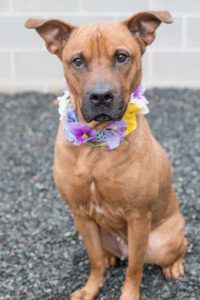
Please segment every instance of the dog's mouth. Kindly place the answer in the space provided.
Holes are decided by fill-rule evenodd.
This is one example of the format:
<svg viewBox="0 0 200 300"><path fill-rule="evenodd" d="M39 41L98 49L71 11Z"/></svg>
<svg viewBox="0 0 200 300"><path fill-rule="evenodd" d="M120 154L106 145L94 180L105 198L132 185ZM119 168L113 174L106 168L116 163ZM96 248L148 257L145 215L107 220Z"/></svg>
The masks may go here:
<svg viewBox="0 0 200 300"><path fill-rule="evenodd" d="M92 106L87 104L86 100L81 107L81 111L84 119L88 123L93 121L97 122L101 122L116 121L121 120L124 114L125 108L124 102L122 101L115 106L117 107L112 107L108 109L108 107L96 108L95 108Z"/></svg>
<svg viewBox="0 0 200 300"><path fill-rule="evenodd" d="M106 114L99 114L101 115L97 115L94 119L96 122L107 121L111 121L112 119L112 117Z"/></svg>

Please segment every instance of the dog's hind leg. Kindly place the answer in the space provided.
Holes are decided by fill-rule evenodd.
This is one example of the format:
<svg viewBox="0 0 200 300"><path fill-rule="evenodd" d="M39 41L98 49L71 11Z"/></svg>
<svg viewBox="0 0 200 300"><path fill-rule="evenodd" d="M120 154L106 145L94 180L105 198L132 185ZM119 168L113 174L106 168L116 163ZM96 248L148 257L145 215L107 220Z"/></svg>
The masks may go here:
<svg viewBox="0 0 200 300"><path fill-rule="evenodd" d="M187 241L184 234L184 220L179 211L177 213L159 226L155 230L150 233L148 243L147 249L145 257L145 262L159 265L162 269L164 276L168 279L176 279L184 275L184 267L183 263L187 247Z"/></svg>
<svg viewBox="0 0 200 300"><path fill-rule="evenodd" d="M177 279L182 276L184 275L184 258L185 257L181 256L170 265L162 268L162 271L166 279L170 280L171 279Z"/></svg>
<svg viewBox="0 0 200 300"><path fill-rule="evenodd" d="M178 251L180 254L172 263L166 266L160 266L162 267L162 271L166 279L170 280L173 279L177 279L182 276L184 275L184 259L187 247L187 241L184 235L183 235L181 240L180 242L179 251Z"/></svg>

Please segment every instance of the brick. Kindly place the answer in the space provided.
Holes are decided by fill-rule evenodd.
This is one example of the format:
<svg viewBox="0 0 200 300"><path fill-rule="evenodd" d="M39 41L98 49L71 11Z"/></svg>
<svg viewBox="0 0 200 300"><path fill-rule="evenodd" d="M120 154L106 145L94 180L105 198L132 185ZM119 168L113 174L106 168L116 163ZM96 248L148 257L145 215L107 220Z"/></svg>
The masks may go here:
<svg viewBox="0 0 200 300"><path fill-rule="evenodd" d="M180 12L184 12L188 13L189 12L193 12L195 13L200 11L200 1L198 0L188 0L190 1L184 0L150 0L150 9L153 10L168 10L171 12L175 13Z"/></svg>
<svg viewBox="0 0 200 300"><path fill-rule="evenodd" d="M125 0L121 1L105 0L98 1L90 0L82 0L81 5L81 7L83 11L106 12L115 12L130 11L130 13L136 11L147 10L148 8L148 0L142 0L138 1L134 0Z"/></svg>
<svg viewBox="0 0 200 300"><path fill-rule="evenodd" d="M42 81L44 82L39 81L35 83L29 82L21 82L19 83L15 81L16 82L9 81L9 83L7 82L4 83L0 82L0 92L4 92L11 93L32 91L45 92L55 92L58 94L60 94L63 90L63 80L62 82L58 81L54 81L52 85L52 82Z"/></svg>
<svg viewBox="0 0 200 300"><path fill-rule="evenodd" d="M2 81L6 80L11 79L11 54L9 53L0 52L0 80Z"/></svg>
<svg viewBox="0 0 200 300"><path fill-rule="evenodd" d="M182 29L183 31L182 24L182 18L180 17L176 17L178 18L174 18L174 23L170 24L166 24L162 23L161 24L157 30L156 33L156 38L152 44L153 48L160 47L181 47L182 39Z"/></svg>
<svg viewBox="0 0 200 300"><path fill-rule="evenodd" d="M0 32L1 48L18 47L37 47L42 48L44 47L44 43L41 38L36 32L35 30L29 30L24 27L24 24L27 18L25 17L13 17L7 16L9 17L0 17ZM53 16L49 18L58 18L70 23L77 25L101 21L108 21L113 19L112 16L103 17L99 16L95 17L96 16L83 16L73 17L75 16L63 17Z"/></svg>
<svg viewBox="0 0 200 300"><path fill-rule="evenodd" d="M13 4L14 11L27 12L49 12L62 11L60 12L78 11L80 7L79 2L81 1L77 0L58 0L60 1L54 0L33 0L35 1L27 0L12 0Z"/></svg>
<svg viewBox="0 0 200 300"><path fill-rule="evenodd" d="M151 47L155 47L153 48L160 47L179 47L181 46L182 38L182 19L181 17L177 17L175 18L174 19L174 23L170 24L168 24L162 23L158 28L156 31L156 38L153 43ZM118 16L116 20L121 21L125 20L128 15L126 16Z"/></svg>
<svg viewBox="0 0 200 300"><path fill-rule="evenodd" d="M195 17L191 18L187 18L187 22L186 37L186 46L191 47L200 47L200 29L199 31L200 25L200 16L199 18Z"/></svg>
<svg viewBox="0 0 200 300"><path fill-rule="evenodd" d="M142 80L146 86L147 82L148 83L150 77L149 70L149 54L147 53L145 53L142 58Z"/></svg>
<svg viewBox="0 0 200 300"><path fill-rule="evenodd" d="M199 70L200 62L200 53L196 52L192 53L186 52L188 53L176 52L158 52L156 53L152 53L153 59L153 80L159 81L159 82L163 83L167 82L174 86L181 83L184 84L190 82L200 82Z"/></svg>
<svg viewBox="0 0 200 300"><path fill-rule="evenodd" d="M16 72L15 75L16 80L21 81L34 81L38 82L47 80L48 81L53 83L54 80L58 80L57 81L61 80L63 83L63 72L62 65L60 61L56 56L51 54L47 52L16 52L15 57L15 68Z"/></svg>
<svg viewBox="0 0 200 300"><path fill-rule="evenodd" d="M8 0L0 0L0 13L3 12L8 12L10 9L10 1Z"/></svg>
<svg viewBox="0 0 200 300"><path fill-rule="evenodd" d="M18 17L14 17L10 16L12 17L0 17L0 32L1 48L16 47L43 47L43 43L41 39L35 31L36 30L29 30L24 27L24 23L26 19L27 18Z"/></svg>
<svg viewBox="0 0 200 300"><path fill-rule="evenodd" d="M130 16L134 14L134 12L132 13L126 13L122 15L118 15L116 16L116 20L120 22L125 20L130 17Z"/></svg>
<svg viewBox="0 0 200 300"><path fill-rule="evenodd" d="M9 83L7 82L4 83L0 82L0 92L13 93L31 91L31 90L36 91L40 91L41 93L44 89L44 86L39 84L39 83L35 85L36 84L19 84L13 81L9 81Z"/></svg>
<svg viewBox="0 0 200 300"><path fill-rule="evenodd" d="M61 19L74 25L80 26L79 25L94 23L97 22L104 22L114 20L114 18L111 14L110 16L66 16L62 17L58 16L55 16L55 18Z"/></svg>

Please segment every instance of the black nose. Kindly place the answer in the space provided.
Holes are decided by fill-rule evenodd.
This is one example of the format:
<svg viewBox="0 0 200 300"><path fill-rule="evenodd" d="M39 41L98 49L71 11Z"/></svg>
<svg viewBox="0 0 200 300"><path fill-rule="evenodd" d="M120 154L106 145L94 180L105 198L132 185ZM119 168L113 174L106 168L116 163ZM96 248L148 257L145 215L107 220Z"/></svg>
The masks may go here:
<svg viewBox="0 0 200 300"><path fill-rule="evenodd" d="M91 93L89 97L89 98L93 104L97 105L97 106L109 104L113 101L114 97L113 92L111 90L107 89L103 90L102 89L100 90L95 90L91 91Z"/></svg>

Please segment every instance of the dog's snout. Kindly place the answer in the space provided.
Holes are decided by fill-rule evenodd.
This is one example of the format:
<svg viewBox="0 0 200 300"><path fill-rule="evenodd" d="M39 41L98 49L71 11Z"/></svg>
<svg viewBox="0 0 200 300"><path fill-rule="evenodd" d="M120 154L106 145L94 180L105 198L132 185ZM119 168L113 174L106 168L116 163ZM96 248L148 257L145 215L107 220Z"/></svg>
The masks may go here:
<svg viewBox="0 0 200 300"><path fill-rule="evenodd" d="M94 104L98 106L103 105L109 104L113 101L114 97L114 95L112 91L107 89L103 90L96 90L92 91L89 97L90 101Z"/></svg>
<svg viewBox="0 0 200 300"><path fill-rule="evenodd" d="M84 96L81 108L81 111L86 122L90 122L94 120L98 122L113 120L117 120L121 119L123 111L124 104L124 100L121 94L120 95L120 90L116 86L111 83L106 82L100 80L87 87L84 92Z"/></svg>

